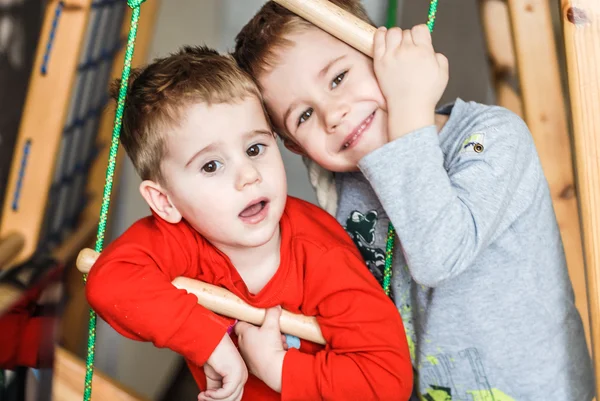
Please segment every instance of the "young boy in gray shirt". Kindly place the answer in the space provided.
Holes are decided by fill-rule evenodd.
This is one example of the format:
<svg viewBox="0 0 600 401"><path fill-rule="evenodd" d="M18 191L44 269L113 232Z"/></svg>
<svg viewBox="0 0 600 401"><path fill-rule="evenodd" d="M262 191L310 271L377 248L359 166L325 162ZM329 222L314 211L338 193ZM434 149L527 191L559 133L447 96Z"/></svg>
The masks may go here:
<svg viewBox="0 0 600 401"><path fill-rule="evenodd" d="M580 315L576 309L561 239L548 187L530 132L520 117L503 108L461 101L434 111L448 81L447 59L433 50L429 31L423 24L408 31L381 28L376 32L373 60L274 3L269 1L238 35L235 54L239 64L259 82L273 124L288 148L309 158L309 172L320 203L342 223L359 248L370 270L383 283L387 280L385 268L386 238L390 220L398 237L393 252L391 294L401 312L409 340L416 376L416 392L421 400L485 400L506 401L519 400L587 401L593 398L593 374ZM357 0L334 0L336 4L367 22L368 17Z"/></svg>

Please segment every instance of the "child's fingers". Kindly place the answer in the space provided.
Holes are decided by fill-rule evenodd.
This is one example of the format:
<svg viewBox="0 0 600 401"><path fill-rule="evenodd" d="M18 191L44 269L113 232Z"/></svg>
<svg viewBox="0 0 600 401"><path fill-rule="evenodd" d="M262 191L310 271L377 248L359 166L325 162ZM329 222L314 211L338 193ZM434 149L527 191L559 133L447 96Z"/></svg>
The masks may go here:
<svg viewBox="0 0 600 401"><path fill-rule="evenodd" d="M448 76L449 72L449 65L448 60L444 55L440 53L436 53L435 55L439 66L441 70L445 75L446 76Z"/></svg>
<svg viewBox="0 0 600 401"><path fill-rule="evenodd" d="M379 27L376 31L374 36L373 47L373 57L376 59L381 59L385 53L386 44L385 43L385 39L387 28L383 27Z"/></svg>
<svg viewBox="0 0 600 401"><path fill-rule="evenodd" d="M214 390L218 389L222 387L222 384L221 380L216 380L212 378L211 379L208 375L204 375L206 376L207 386L207 390Z"/></svg>
<svg viewBox="0 0 600 401"><path fill-rule="evenodd" d="M215 390L208 390L204 392L205 397L212 401L228 401L237 399L243 386L241 383L229 382L231 383L223 383L223 387Z"/></svg>
<svg viewBox="0 0 600 401"><path fill-rule="evenodd" d="M283 334L282 333L281 337L283 349L287 351L288 350L287 339L285 335Z"/></svg>
<svg viewBox="0 0 600 401"><path fill-rule="evenodd" d="M198 395L198 401L215 401L215 400L206 394L206 392L203 392Z"/></svg>
<svg viewBox="0 0 600 401"><path fill-rule="evenodd" d="M240 337L249 329L256 327L246 322L240 321L234 326L234 331L237 336Z"/></svg>
<svg viewBox="0 0 600 401"><path fill-rule="evenodd" d="M242 381L233 379L229 376L224 376L221 387L216 389L207 389L204 393L204 395L212 400L217 400L221 401L227 399L236 393L236 391L240 385Z"/></svg>
<svg viewBox="0 0 600 401"><path fill-rule="evenodd" d="M243 393L243 385L239 385L232 394L227 395L223 397L217 396L213 396L215 395L208 391L199 394L198 401L237 401L241 400Z"/></svg>
<svg viewBox="0 0 600 401"><path fill-rule="evenodd" d="M402 31L402 46L405 47L410 46L414 46L415 44L413 39L412 32L411 30L406 30Z"/></svg>
<svg viewBox="0 0 600 401"><path fill-rule="evenodd" d="M411 30L411 34L413 41L415 45L424 46L432 46L432 41L431 34L428 28L425 24L415 25Z"/></svg>
<svg viewBox="0 0 600 401"><path fill-rule="evenodd" d="M402 42L404 33L399 27L394 27L387 30L386 35L386 49L390 50L394 50L398 48Z"/></svg>
<svg viewBox="0 0 600 401"><path fill-rule="evenodd" d="M282 311L281 307L278 306L267 309L266 313L265 318L261 327L262 329L280 331L279 324L279 319L281 315Z"/></svg>

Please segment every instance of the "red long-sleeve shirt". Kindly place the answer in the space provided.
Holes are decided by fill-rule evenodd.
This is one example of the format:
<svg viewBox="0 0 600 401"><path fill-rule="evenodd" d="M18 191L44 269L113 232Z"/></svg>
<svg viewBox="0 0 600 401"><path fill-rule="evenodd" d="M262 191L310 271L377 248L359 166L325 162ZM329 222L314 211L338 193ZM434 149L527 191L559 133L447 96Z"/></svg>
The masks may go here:
<svg viewBox="0 0 600 401"><path fill-rule="evenodd" d="M279 268L267 285L257 294L251 294L229 259L210 244L186 223L170 224L155 216L141 219L105 249L89 274L86 290L88 300L97 313L121 334L135 340L150 341L157 347L167 347L185 357L200 388L206 385L202 367L226 331L232 320L217 315L197 304L197 297L174 287L170 281L179 276L185 276L224 287L253 306L264 308L280 305L288 311L316 317L328 346L322 347L302 341L302 348L288 350L283 363L282 392L277 394L251 374L244 390L244 400L313 400L320 399L343 400L408 400L412 387L412 371L407 343L401 319L396 309L366 267L358 251L342 227L329 215L314 205L289 197L281 221L281 251Z"/></svg>

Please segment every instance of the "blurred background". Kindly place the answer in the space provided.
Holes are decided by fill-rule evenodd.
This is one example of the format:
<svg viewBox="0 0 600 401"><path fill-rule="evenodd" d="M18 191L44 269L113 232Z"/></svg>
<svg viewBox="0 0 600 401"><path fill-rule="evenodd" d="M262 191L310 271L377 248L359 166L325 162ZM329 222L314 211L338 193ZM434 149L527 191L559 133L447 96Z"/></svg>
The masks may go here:
<svg viewBox="0 0 600 401"><path fill-rule="evenodd" d="M5 283L10 291L27 292L39 300L41 291L31 289L44 283L39 277L24 273L41 264L49 271L59 271L64 280L59 285L62 296L54 299L52 318L55 325L46 326L41 337L49 336L73 358L73 388L83 384L79 376L87 344L87 310L81 277L72 264L79 249L92 244L99 210L99 190L103 184L107 145L112 125L106 94L108 78L120 72L124 39L128 22L124 1L100 0L43 1L39 0L0 0L0 204L5 204L0 219L0 294ZM440 2L433 45L450 60L450 81L441 103L459 98L490 104L501 103L520 113L519 85L510 38L491 40L491 33L509 35L506 6L498 8L503 14L491 13L500 20L485 38L483 21L490 25L481 3L504 3L479 0ZM205 44L223 51L232 50L235 35L265 1L260 0L147 0L142 7L141 43L135 61L137 65L168 54L187 44ZM125 339L99 319L97 330L96 367L104 378L147 400L195 399L198 391L181 357L168 350ZM113 191L106 242L119 235L136 220L151 212L137 191L140 181L127 157L121 157ZM315 197L301 159L281 147L287 171L289 194L315 203ZM426 21L429 2L425 0L398 0L396 8L396 23L406 28ZM384 25L390 6L388 0L362 0L376 25ZM558 1L550 3L549 38L562 48L559 34ZM0 401L3 387L8 387L18 368L7 365L0 381ZM3 264L20 267L19 280L2 273ZM23 373L37 384L45 367L38 367L35 374ZM559 95L557 108L564 114L566 97ZM41 252L53 258L32 261L32 256ZM559 162L571 165L570 154L563 155ZM49 189L48 196L34 192L41 187ZM562 72L557 78L559 88L564 81ZM13 346L7 342L0 345L4 351ZM561 128L567 136L566 121L562 120ZM46 347L39 338L35 347ZM502 82L510 88L503 93ZM87 9L85 18L77 16ZM61 396L55 399L80 399ZM41 176L28 176L33 171ZM17 232L26 232L24 239Z"/></svg>

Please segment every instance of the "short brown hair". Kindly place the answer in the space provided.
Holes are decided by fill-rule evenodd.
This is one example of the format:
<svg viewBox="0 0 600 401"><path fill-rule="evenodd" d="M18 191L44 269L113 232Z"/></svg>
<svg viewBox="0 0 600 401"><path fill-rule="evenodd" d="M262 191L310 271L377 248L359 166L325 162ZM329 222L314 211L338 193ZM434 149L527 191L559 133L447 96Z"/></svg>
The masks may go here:
<svg viewBox="0 0 600 401"><path fill-rule="evenodd" d="M132 70L130 75L120 137L121 142L142 180L149 179L164 183L160 165L167 152L165 140L169 130L179 125L184 109L195 103L217 104L233 102L249 96L254 96L262 101L259 90L250 76L239 68L232 56L220 54L216 51L204 46L194 47L186 46L176 53L164 58L156 59L144 68ZM118 96L120 80L116 80L111 87L111 96L116 100Z"/></svg>
<svg viewBox="0 0 600 401"><path fill-rule="evenodd" d="M266 3L258 12L242 29L237 35L234 56L240 67L257 79L277 63L277 51L292 44L285 36L307 27L315 27L314 25L271 0ZM329 0L334 4L364 21L372 25L372 21L369 18L360 0Z"/></svg>

